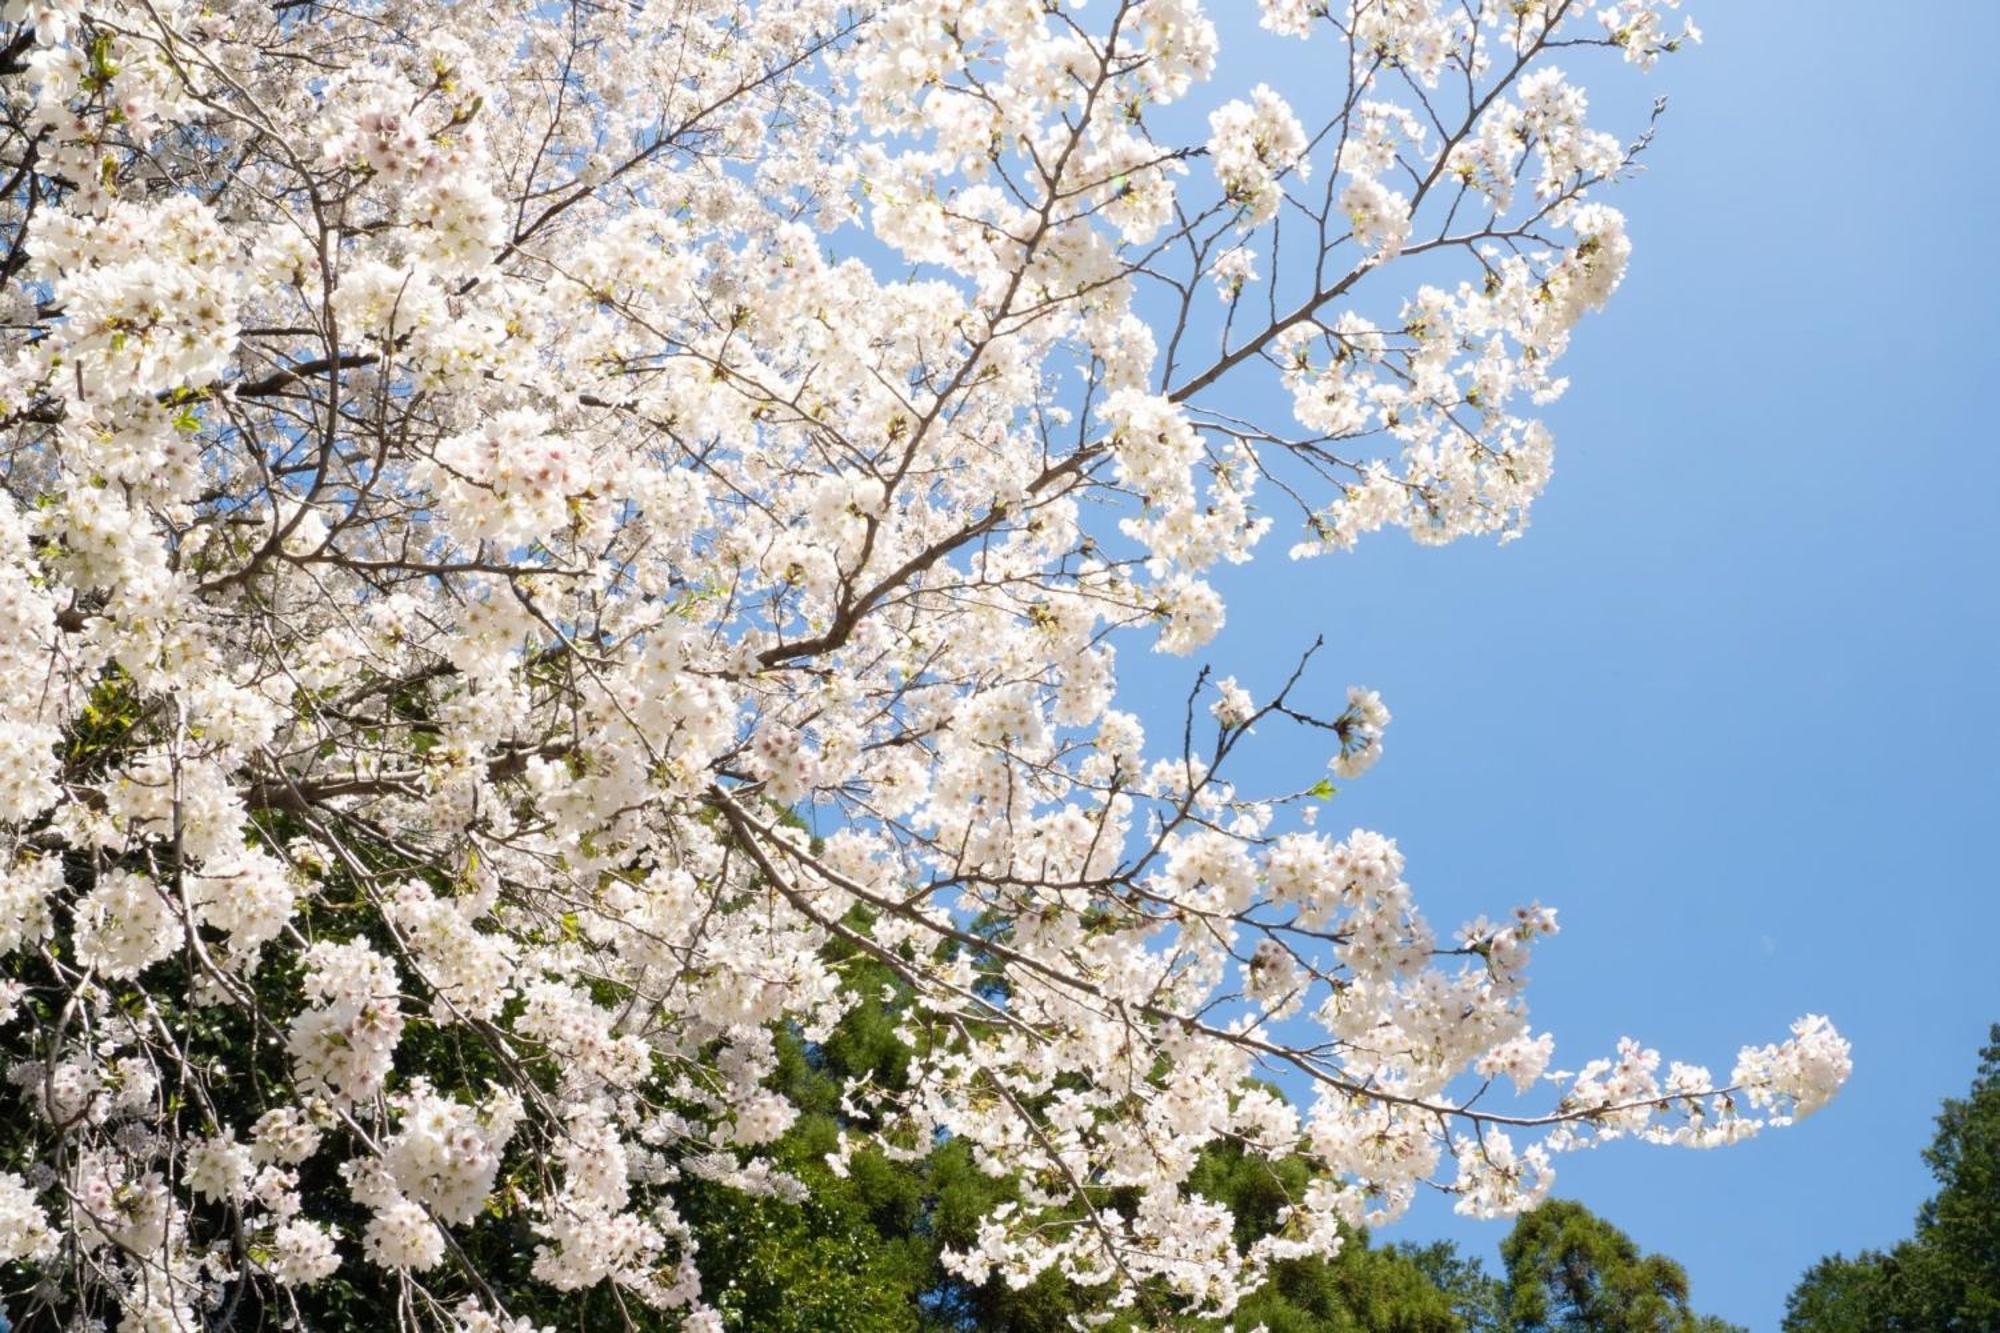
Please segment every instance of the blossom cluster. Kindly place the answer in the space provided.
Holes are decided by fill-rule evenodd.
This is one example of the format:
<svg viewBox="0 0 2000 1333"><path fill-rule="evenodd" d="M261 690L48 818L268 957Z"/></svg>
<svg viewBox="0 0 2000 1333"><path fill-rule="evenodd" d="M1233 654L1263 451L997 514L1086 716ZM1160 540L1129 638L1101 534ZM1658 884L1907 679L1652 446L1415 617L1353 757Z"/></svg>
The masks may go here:
<svg viewBox="0 0 2000 1333"><path fill-rule="evenodd" d="M1262 731L1304 727L1344 783L1379 760L1390 711L1370 689L1324 701L1313 674L1242 663L1166 727L1118 693L1120 651L1202 652L1228 621L1216 568L1252 560L1273 530L1305 558L1398 526L1423 543L1519 532L1551 473L1558 361L1632 260L1624 217L1603 200L1641 147L1594 126L1578 70L1628 77L1691 37L1656 3L1263 0L1265 27L1319 44L1339 78L1241 85L1199 0L682 0L672 5L219 5L190 0L9 0L0 139L0 1021L13 1123L0 1164L0 1259L36 1270L34 1326L186 1331L249 1315L303 1326L329 1288L376 1294L404 1327L533 1333L542 1312L643 1311L649 1327L721 1328L684 1198L699 1187L796 1202L808 1186L780 1165L801 1111L783 1092L783 1043L822 1043L888 976L906 1074L843 1087L835 1170L951 1140L1011 1192L948 1261L966 1281L1026 1284L1049 1272L1131 1303L1224 1316L1284 1258L1332 1253L1345 1226L1388 1222L1432 1186L1479 1215L1531 1205L1564 1153L1620 1134L1697 1146L1736 1140L1821 1107L1849 1072L1847 1044L1819 1017L1741 1055L1727 1082L1631 1042L1567 1075L1527 1016L1525 968L1557 918L1540 906L1442 931L1421 912L1393 839L1314 827L1331 781L1292 791L1241 788ZM1248 1239L1193 1182L1202 1153L1224 1146L1309 1170L1273 1232ZM1182 141L1169 107L1214 84L1207 139ZM499 1245L524 1252L511 1289L481 1267ZM1290 411L1246 418L1262 384Z"/></svg>

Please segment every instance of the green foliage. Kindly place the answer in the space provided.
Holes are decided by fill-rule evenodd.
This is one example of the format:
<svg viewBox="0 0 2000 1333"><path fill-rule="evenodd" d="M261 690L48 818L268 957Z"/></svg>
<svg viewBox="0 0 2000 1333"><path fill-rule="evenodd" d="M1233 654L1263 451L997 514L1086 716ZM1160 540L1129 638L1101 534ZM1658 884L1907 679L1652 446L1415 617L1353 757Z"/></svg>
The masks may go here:
<svg viewBox="0 0 2000 1333"><path fill-rule="evenodd" d="M733 1329L975 1331L979 1333L1067 1333L1073 1317L1103 1313L1102 1292L1070 1285L1052 1273L1018 1291L996 1279L975 1287L945 1271L940 1253L972 1242L981 1216L1014 1193L1012 1183L980 1173L963 1145L948 1140L909 1162L857 1152L843 1178L826 1165L840 1128L839 1089L843 1079L864 1074L891 1087L906 1084L910 1053L893 1037L897 1011L891 974L868 960L849 958L850 979L864 999L821 1044L783 1038L780 1083L803 1113L780 1147L781 1163L812 1190L804 1203L748 1199L736 1192L696 1182L680 1204L698 1234L704 1288ZM1270 1333L1728 1333L1732 1326L1688 1312L1686 1275L1672 1260L1642 1253L1623 1233L1574 1203L1553 1203L1523 1217L1504 1246L1509 1276L1502 1282L1449 1243L1376 1248L1358 1231L1332 1260L1285 1261L1228 1321L1164 1321L1143 1305L1101 1325L1110 1333L1166 1328L1207 1333L1263 1327ZM1190 1181L1196 1191L1230 1207L1242 1242L1276 1229L1279 1213L1311 1180L1304 1162L1268 1163L1225 1144L1205 1152Z"/></svg>
<svg viewBox="0 0 2000 1333"><path fill-rule="evenodd" d="M1433 1284L1421 1268L1395 1249L1369 1248L1365 1235L1356 1235L1332 1261L1288 1261L1274 1265L1271 1282L1243 1302L1233 1322L1238 1330L1263 1325L1272 1333L1458 1333L1466 1327L1454 1310L1449 1296Z"/></svg>
<svg viewBox="0 0 2000 1333"><path fill-rule="evenodd" d="M1429 1282L1443 1294L1462 1328L1472 1333L1499 1333L1507 1327L1505 1320L1505 1285L1488 1274L1478 1258L1464 1255L1451 1242L1440 1241L1421 1246L1403 1241L1392 1248L1421 1272Z"/></svg>
<svg viewBox="0 0 2000 1333"><path fill-rule="evenodd" d="M1786 1333L1898 1333L1915 1328L1899 1317L1898 1310L1922 1305L1905 1294L1906 1281L1901 1255L1866 1252L1852 1260L1838 1255L1826 1257L1809 1269L1788 1299L1784 1326Z"/></svg>
<svg viewBox="0 0 2000 1333"><path fill-rule="evenodd" d="M894 1036L898 1007L894 976L874 961L850 956L843 960L853 991L864 997L821 1043L807 1043L792 1032L781 1036L779 1084L802 1113L779 1147L779 1160L812 1192L804 1203L755 1198L697 1181L677 1201L699 1240L704 1291L733 1329L756 1330L883 1330L1069 1333L1073 1317L1103 1313L1103 1290L1076 1287L1052 1272L1019 1290L995 1279L974 1287L944 1270L941 1252L973 1243L981 1217L1014 1194L1013 1182L984 1175L962 1143L943 1141L915 1160L891 1161L878 1153L857 1152L843 1178L826 1164L840 1130L839 1088L846 1079L864 1075L888 1087L906 1086L911 1053ZM1169 1327L1209 1333L1264 1325L1271 1333L1458 1333L1469 1327L1424 1267L1399 1250L1371 1248L1357 1232L1334 1260L1277 1263L1269 1284L1246 1299L1232 1320L1163 1322L1145 1304L1102 1325L1110 1333ZM1303 1162L1271 1166L1230 1146L1206 1152L1193 1175L1196 1190L1231 1207L1243 1242L1276 1226L1277 1214L1310 1180ZM1130 1206L1113 1192L1099 1206Z"/></svg>
<svg viewBox="0 0 2000 1333"><path fill-rule="evenodd" d="M1985 1333L2000 1327L2000 1023L1991 1027L1969 1095L1944 1101L1933 1139L1923 1156L1940 1188L1919 1210L1913 1235L1886 1252L1867 1251L1855 1257L1829 1256L1808 1270L1789 1299L1783 1327L1786 1333Z"/></svg>
<svg viewBox="0 0 2000 1333"><path fill-rule="evenodd" d="M1689 1311L1686 1271L1666 1256L1644 1254L1629 1236L1577 1203L1552 1200L1523 1215L1500 1248L1506 1269L1504 1316L1506 1333L1725 1333L1733 1326Z"/></svg>
<svg viewBox="0 0 2000 1333"><path fill-rule="evenodd" d="M731 1328L866 1333L953 1327L988 1327L979 1319L1018 1305L1031 1311L1047 1306L1051 1319L996 1326L1065 1328L1067 1315L1081 1308L1059 1282L1007 1295L960 1290L942 1268L940 1253L948 1246L970 1244L981 1216L1011 1194L1011 1185L978 1172L964 1146L948 1142L912 1161L892 1161L878 1152L856 1152L842 1175L828 1165L842 1126L840 1095L845 1080L865 1076L886 1087L907 1087L911 1052L895 1035L897 981L881 963L850 954L841 960L852 990L861 998L823 1042L810 1043L791 1030L780 1034L778 1085L801 1113L777 1148L777 1164L807 1187L804 1201L749 1197L733 1189L694 1179L677 1202L696 1236L704 1293Z"/></svg>
<svg viewBox="0 0 2000 1333"><path fill-rule="evenodd" d="M1237 1330L1264 1326L1272 1333L1457 1333L1462 1327L1447 1298L1418 1266L1397 1251L1369 1248L1366 1233L1352 1233L1335 1259L1284 1261L1274 1264L1270 1282L1244 1300L1231 1323ZM1239 1242L1247 1245L1257 1236L1278 1230L1278 1212L1309 1183L1310 1175L1302 1161L1284 1161L1276 1170L1232 1146L1210 1150L1196 1167L1191 1183L1198 1192L1231 1208Z"/></svg>

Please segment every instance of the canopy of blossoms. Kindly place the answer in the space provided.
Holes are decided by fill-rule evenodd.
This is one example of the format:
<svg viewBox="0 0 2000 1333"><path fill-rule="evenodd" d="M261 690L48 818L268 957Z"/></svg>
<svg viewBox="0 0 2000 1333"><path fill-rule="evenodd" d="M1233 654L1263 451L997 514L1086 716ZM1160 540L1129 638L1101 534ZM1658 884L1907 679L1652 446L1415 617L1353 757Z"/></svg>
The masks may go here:
<svg viewBox="0 0 2000 1333"><path fill-rule="evenodd" d="M690 1177L783 1197L802 1189L767 1153L797 1112L773 1086L776 1032L822 1037L857 1000L856 959L893 974L910 1079L847 1086L841 1152L912 1156L954 1138L1021 1189L950 1262L969 1279L1025 1283L1050 1270L1144 1309L1225 1314L1278 1258L1330 1253L1342 1226L1391 1220L1428 1184L1480 1216L1531 1206L1561 1153L1621 1135L1706 1147L1815 1110L1848 1073L1847 1045L1817 1016L1720 1077L1631 1043L1560 1075L1523 1002L1523 968L1556 914L1536 905L1442 932L1420 914L1388 837L1319 833L1302 814L1326 789L1262 790L1232 757L1253 727L1317 728L1343 781L1376 758L1389 712L1365 689L1326 709L1312 670L1272 693L1206 675L1169 735L1114 706L1118 652L1198 653L1224 622L1218 563L1331 555L1388 526L1428 543L1519 532L1552 470L1548 406L1573 329L1616 290L1631 248L1607 195L1644 149L1650 125L1594 126L1580 75L1632 82L1693 34L1666 0L1262 0L1261 26L1314 52L1300 88L1239 81L1199 0L277 0L5 0L0 59L0 990L9 1128L0 1167L0 1258L30 1276L47 1326L190 1331L243 1302L281 1315L337 1271L389 1274L405 1328L527 1328L469 1249L482 1227L525 1227L533 1282L559 1293L611 1288L632 1324L718 1328L672 1188ZM1311 1165L1276 1230L1246 1245L1187 1177L1205 1147Z"/></svg>

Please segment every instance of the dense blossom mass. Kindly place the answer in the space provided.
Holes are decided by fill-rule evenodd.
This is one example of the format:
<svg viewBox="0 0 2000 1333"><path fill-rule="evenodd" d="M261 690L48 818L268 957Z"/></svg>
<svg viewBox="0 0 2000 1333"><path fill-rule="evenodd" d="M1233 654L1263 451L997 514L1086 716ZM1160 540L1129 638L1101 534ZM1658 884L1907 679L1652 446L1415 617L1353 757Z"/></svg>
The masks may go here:
<svg viewBox="0 0 2000 1333"><path fill-rule="evenodd" d="M1231 39L1302 55L1233 64L1200 0L354 0L6 0L0 138L0 1013L6 1020L0 1258L25 1279L16 1325L189 1331L252 1307L294 1319L326 1284L367 1276L397 1297L368 1326L528 1330L516 1293L531 1287L647 1327L720 1328L675 1191L689 1179L783 1199L805 1189L768 1152L798 1114L775 1084L778 1034L817 1042L886 974L909 1076L848 1082L836 1169L953 1140L1019 1189L948 1262L968 1280L1024 1284L1051 1270L1138 1310L1224 1314L1281 1258L1330 1253L1346 1226L1391 1220L1427 1185L1488 1216L1538 1201L1559 1153L1622 1135L1706 1147L1815 1110L1848 1074L1847 1045L1817 1016L1718 1077L1630 1042L1565 1074L1526 1015L1523 970L1556 914L1538 905L1442 931L1419 912L1393 840L1314 827L1330 785L1259 789L1239 756L1254 728L1316 728L1343 782L1379 756L1390 712L1371 690L1329 697L1318 670L1208 677L1170 727L1117 706L1117 653L1198 653L1225 622L1213 571L1267 547L1313 558L1392 526L1425 543L1519 532L1550 475L1558 364L1578 323L1617 289L1632 247L1607 189L1633 169L1651 124L1597 128L1579 74L1631 83L1694 34L1668 0L1262 0ZM1273 1232L1245 1240L1188 1175L1214 1144L1311 1167ZM482 1267L493 1230L525 1237L518 1284Z"/></svg>

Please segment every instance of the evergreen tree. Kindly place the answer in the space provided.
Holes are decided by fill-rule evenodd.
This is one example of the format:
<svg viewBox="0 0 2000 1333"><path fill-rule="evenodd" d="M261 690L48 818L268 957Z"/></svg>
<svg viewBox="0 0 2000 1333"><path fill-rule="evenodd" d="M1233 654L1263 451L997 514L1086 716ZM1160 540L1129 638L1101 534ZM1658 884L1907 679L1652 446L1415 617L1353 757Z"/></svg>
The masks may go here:
<svg viewBox="0 0 2000 1333"><path fill-rule="evenodd" d="M1970 1092L1965 1098L1947 1099L1938 1115L1936 1134L1923 1156L1940 1188L1918 1211L1913 1235L1886 1252L1866 1251L1851 1259L1836 1254L1822 1260L1806 1273L1788 1301L1784 1333L1989 1333L2000 1326L2000 1023L1991 1027Z"/></svg>
<svg viewBox="0 0 2000 1333"><path fill-rule="evenodd" d="M944 1333L1070 1333L1072 1316L1103 1314L1108 1290L1078 1287L1052 1271L1020 1290L997 1278L973 1286L945 1269L941 1252L973 1243L980 1218L1014 1194L1014 1181L980 1172L965 1144L946 1140L921 1157L897 1162L873 1150L854 1153L841 1176L827 1163L845 1123L839 1093L848 1080L865 1076L883 1087L908 1086L911 1048L894 1037L902 999L887 968L850 954L840 961L857 978L866 978L872 996L849 1012L822 1043L806 1042L792 1032L781 1038L781 1089L803 1112L779 1147L778 1161L810 1189L806 1200L758 1199L699 1180L686 1182L676 1202L694 1228L704 1289L731 1328L779 1333ZM1460 1333L1470 1327L1426 1265L1401 1248L1372 1248L1365 1232L1354 1232L1334 1259L1278 1262L1269 1283L1245 1299L1233 1320L1168 1323L1191 1333L1264 1326L1271 1333ZM1234 1148L1210 1148L1195 1172L1194 1189L1232 1209L1240 1240L1275 1229L1278 1211L1310 1181L1305 1165L1293 1159L1273 1167ZM1162 1327L1156 1308L1144 1304L1102 1326L1110 1333ZM1443 1244L1443 1262L1484 1272ZM1103 1206L1130 1206L1113 1191Z"/></svg>
<svg viewBox="0 0 2000 1333"><path fill-rule="evenodd" d="M1681 1265L1662 1255L1643 1253L1628 1235L1579 1204L1557 1200L1522 1215L1500 1249L1506 1269L1503 1333L1728 1333L1734 1325L1690 1312L1687 1275Z"/></svg>

